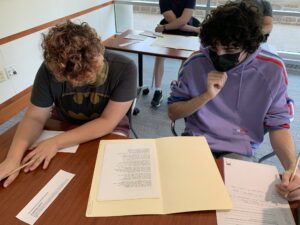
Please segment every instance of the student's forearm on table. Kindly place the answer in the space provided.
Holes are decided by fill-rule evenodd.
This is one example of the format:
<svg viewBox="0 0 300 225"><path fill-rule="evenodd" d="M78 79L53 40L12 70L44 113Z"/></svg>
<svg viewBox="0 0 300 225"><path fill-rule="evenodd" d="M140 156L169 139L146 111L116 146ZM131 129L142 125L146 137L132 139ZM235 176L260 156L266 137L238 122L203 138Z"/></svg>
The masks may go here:
<svg viewBox="0 0 300 225"><path fill-rule="evenodd" d="M190 25L186 25L180 28L180 30L188 32L200 33L199 32L200 29Z"/></svg>
<svg viewBox="0 0 300 225"><path fill-rule="evenodd" d="M114 123L109 120L102 118L98 118L82 125L76 128L63 133L55 137L58 148L59 149L75 145L89 141L103 136L112 132L117 125L117 123Z"/></svg>
<svg viewBox="0 0 300 225"><path fill-rule="evenodd" d="M193 9L185 8L183 11L181 16L177 18L173 11L170 10L163 13L163 15L167 23L165 26L166 31L167 30L170 30L179 29L186 25L191 18L193 14Z"/></svg>
<svg viewBox="0 0 300 225"><path fill-rule="evenodd" d="M166 24L165 25L165 29L168 30L174 30L183 28L186 24L185 21L184 21L179 18L177 19L176 19Z"/></svg>
<svg viewBox="0 0 300 225"><path fill-rule="evenodd" d="M270 131L270 135L269 133L271 143L273 148L275 152L282 164L286 171L287 170L293 170L296 163L296 155L294 142L291 134L289 130L283 129L278 130Z"/></svg>
<svg viewBox="0 0 300 225"><path fill-rule="evenodd" d="M8 153L7 155L7 159L14 160L12 161L20 162L23 156L25 151L30 147L39 136L41 133L44 125L44 121L29 117L25 115L24 119L21 121L17 129Z"/></svg>
<svg viewBox="0 0 300 225"><path fill-rule="evenodd" d="M204 93L204 94L195 97L187 101L181 101L173 103L168 106L168 114L170 119L174 121L178 119L183 118L189 116L195 112L204 105L211 99L208 95Z"/></svg>

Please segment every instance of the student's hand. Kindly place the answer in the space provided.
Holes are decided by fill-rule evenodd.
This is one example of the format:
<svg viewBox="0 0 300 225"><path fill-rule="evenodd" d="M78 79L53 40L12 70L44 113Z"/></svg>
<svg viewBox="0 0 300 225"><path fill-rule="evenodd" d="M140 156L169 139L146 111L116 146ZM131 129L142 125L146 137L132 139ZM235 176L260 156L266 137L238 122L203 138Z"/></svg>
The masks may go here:
<svg viewBox="0 0 300 225"><path fill-rule="evenodd" d="M165 28L164 27L166 26L162 25L158 24L160 25L157 25L156 29L155 27L155 32L159 32L162 33L163 32Z"/></svg>
<svg viewBox="0 0 300 225"><path fill-rule="evenodd" d="M299 170L298 170L293 180L290 182L291 177L292 173L291 171L286 171L283 173L281 183L276 186L277 190L283 197L287 198L287 200L291 201L300 200L300 175Z"/></svg>
<svg viewBox="0 0 300 225"><path fill-rule="evenodd" d="M201 27L194 27L194 32L200 34L201 30Z"/></svg>
<svg viewBox="0 0 300 225"><path fill-rule="evenodd" d="M227 74L224 72L212 71L208 73L207 89L206 94L210 97L208 98L212 99L221 91L225 84L227 80Z"/></svg>
<svg viewBox="0 0 300 225"><path fill-rule="evenodd" d="M3 180L4 180L3 185L3 187L7 187L15 180L19 173L19 171L18 171L6 178L4 177L7 175L12 171L19 167L20 165L20 163L9 159L5 159L4 161L0 163L0 181Z"/></svg>
<svg viewBox="0 0 300 225"><path fill-rule="evenodd" d="M26 167L25 166L24 172L32 171L36 169L39 165L43 163L43 169L47 168L51 160L56 154L59 149L58 148L55 138L51 138L31 146L30 149L33 149L30 153L26 155L22 161L22 165L28 162L34 158L37 159L32 164Z"/></svg>

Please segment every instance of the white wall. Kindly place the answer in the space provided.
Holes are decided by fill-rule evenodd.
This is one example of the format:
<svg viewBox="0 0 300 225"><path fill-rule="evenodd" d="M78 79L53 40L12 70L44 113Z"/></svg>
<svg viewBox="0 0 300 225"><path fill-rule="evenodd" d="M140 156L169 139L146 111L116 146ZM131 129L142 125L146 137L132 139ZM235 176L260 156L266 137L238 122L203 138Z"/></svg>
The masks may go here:
<svg viewBox="0 0 300 225"><path fill-rule="evenodd" d="M94 0L34 0L0 0L0 39L14 34L40 25L92 7L109 1L107 0L98 1ZM48 32L46 29L7 43L0 46L0 72L4 72L4 68L8 66L13 65L19 74L13 78L0 83L0 104L32 85L36 72L42 61L41 46L41 32ZM115 33L115 25L114 6L110 5L73 19L74 22L86 22L96 29L103 40L107 38Z"/></svg>
<svg viewBox="0 0 300 225"><path fill-rule="evenodd" d="M122 32L126 31L128 29L133 29L133 6L131 5L116 4L115 7L115 12L116 18L115 16L116 22L116 31L121 33Z"/></svg>

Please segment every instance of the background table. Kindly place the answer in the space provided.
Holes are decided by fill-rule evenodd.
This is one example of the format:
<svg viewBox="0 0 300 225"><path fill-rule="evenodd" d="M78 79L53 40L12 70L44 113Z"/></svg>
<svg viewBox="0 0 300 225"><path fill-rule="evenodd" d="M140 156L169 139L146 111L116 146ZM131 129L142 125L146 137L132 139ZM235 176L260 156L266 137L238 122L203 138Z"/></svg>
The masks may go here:
<svg viewBox="0 0 300 225"><path fill-rule="evenodd" d="M138 34L143 31L132 30L128 30L119 35L115 35L109 38L103 42L104 46L108 49L121 51L138 54L138 65L139 83L139 87L143 87L143 55L162 56L160 57L172 58L176 59L185 60L191 55L193 51L184 50L167 48L164 47L152 46L151 45L155 39L149 37L144 40L137 43L126 46L121 46L119 45L133 41L129 39L124 38L129 34ZM200 47L200 40L199 42L199 49Z"/></svg>

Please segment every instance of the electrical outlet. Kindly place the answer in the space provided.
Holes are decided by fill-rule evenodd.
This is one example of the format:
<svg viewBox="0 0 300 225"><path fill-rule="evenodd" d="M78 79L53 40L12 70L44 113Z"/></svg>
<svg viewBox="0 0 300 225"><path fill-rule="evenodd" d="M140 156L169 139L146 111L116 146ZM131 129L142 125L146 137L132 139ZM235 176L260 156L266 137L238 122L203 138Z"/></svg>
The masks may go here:
<svg viewBox="0 0 300 225"><path fill-rule="evenodd" d="M11 79L18 74L15 68L15 66L11 65L6 67L5 66L5 71L8 79Z"/></svg>
<svg viewBox="0 0 300 225"><path fill-rule="evenodd" d="M3 70L0 70L0 83L6 81L7 79L7 77Z"/></svg>

